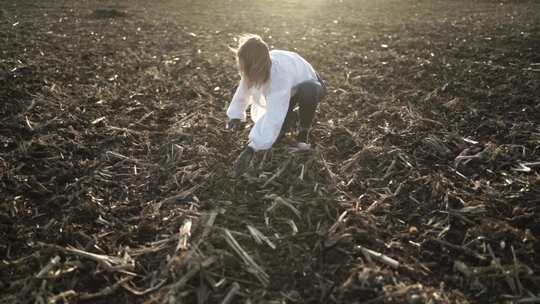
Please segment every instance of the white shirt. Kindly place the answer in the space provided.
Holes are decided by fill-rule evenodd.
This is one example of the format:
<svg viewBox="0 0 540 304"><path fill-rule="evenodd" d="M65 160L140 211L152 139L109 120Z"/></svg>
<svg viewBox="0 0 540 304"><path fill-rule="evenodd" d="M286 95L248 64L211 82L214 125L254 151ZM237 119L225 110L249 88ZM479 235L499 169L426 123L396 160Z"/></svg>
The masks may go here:
<svg viewBox="0 0 540 304"><path fill-rule="evenodd" d="M261 87L253 87L248 90L244 79L241 79L237 89L229 106L227 112L227 116L231 119L237 119L246 120L246 108L251 105L250 113L252 121L255 123L249 134L249 146L255 150L266 150L271 148L279 135L281 128L288 111L290 99L295 93L296 86L302 82L309 80L317 80L316 72L310 64L298 54L293 52L280 50L271 50L270 55L272 63L270 77L269 81Z"/></svg>

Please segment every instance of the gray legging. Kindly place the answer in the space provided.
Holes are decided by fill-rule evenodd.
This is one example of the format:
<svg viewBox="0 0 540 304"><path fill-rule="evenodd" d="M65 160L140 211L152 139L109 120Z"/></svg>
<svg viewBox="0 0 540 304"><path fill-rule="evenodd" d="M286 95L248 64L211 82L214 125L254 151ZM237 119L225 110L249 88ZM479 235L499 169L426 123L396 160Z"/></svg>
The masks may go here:
<svg viewBox="0 0 540 304"><path fill-rule="evenodd" d="M316 111L317 106L327 93L326 86L318 74L317 76L318 80L311 80L305 81L297 85L295 95L291 97L289 108L285 121L282 127L282 134L295 127L299 120L299 128L298 141L307 141L308 132L311 127ZM298 115L294 110L298 104Z"/></svg>

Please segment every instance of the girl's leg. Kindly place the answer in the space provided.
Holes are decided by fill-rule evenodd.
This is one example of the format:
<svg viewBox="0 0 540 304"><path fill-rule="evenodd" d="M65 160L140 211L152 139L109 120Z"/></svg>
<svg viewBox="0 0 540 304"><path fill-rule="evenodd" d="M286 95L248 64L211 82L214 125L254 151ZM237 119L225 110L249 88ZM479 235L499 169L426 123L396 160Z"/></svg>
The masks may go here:
<svg viewBox="0 0 540 304"><path fill-rule="evenodd" d="M281 128L279 138L278 136L277 142L281 141L284 137L286 132L290 131L294 128L295 130L298 123L298 113L294 110L297 105L297 97L296 99L295 96L291 97L289 106L287 114Z"/></svg>
<svg viewBox="0 0 540 304"><path fill-rule="evenodd" d="M298 141L307 143L310 129L315 115L318 104L325 94L325 90L319 81L311 80L302 83L297 86L297 92L295 96L297 98L299 107L299 132L297 138Z"/></svg>
<svg viewBox="0 0 540 304"><path fill-rule="evenodd" d="M282 127L282 132L284 133L296 127L298 123L298 113L294 110L297 105L297 100L296 96L292 96L294 97L291 97L287 114Z"/></svg>

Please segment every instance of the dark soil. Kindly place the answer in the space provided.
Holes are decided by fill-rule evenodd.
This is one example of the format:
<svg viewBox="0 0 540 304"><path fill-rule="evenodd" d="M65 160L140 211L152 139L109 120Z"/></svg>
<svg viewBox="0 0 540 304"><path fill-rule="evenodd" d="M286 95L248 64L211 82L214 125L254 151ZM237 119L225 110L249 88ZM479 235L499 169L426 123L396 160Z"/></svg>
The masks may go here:
<svg viewBox="0 0 540 304"><path fill-rule="evenodd" d="M55 1L3 0L0 13L0 303L372 303L531 303L540 301L540 4L536 1L405 1L329 0L299 1L176 0L150 1ZM225 111L239 78L229 46L236 46L235 37L245 32L258 33L274 48L296 50L315 66L329 85L329 94L321 106L311 137L317 148L308 154L290 153L286 140L267 153L259 152L249 172L238 180L229 177L232 162L246 143L249 127L236 133L225 130Z"/></svg>

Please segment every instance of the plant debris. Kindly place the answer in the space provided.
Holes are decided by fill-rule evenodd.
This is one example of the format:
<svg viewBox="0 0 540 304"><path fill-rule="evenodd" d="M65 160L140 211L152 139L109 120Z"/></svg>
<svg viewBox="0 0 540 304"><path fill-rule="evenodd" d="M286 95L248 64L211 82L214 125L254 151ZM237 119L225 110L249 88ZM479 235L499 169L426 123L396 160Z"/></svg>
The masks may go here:
<svg viewBox="0 0 540 304"><path fill-rule="evenodd" d="M0 302L5 303L277 303L531 303L540 301L540 76L540 4L533 1L434 1L413 3L398 1L190 1L90 1L67 3L5 0L0 11L0 277ZM286 140L269 151L256 154L247 173L237 180L230 177L231 165L246 143L250 125L236 132L226 129L225 111L238 80L234 58L227 46L234 46L237 35L247 32L259 33L274 48L296 50L314 64L328 84L329 94L321 104L312 135L312 151L291 151Z"/></svg>

